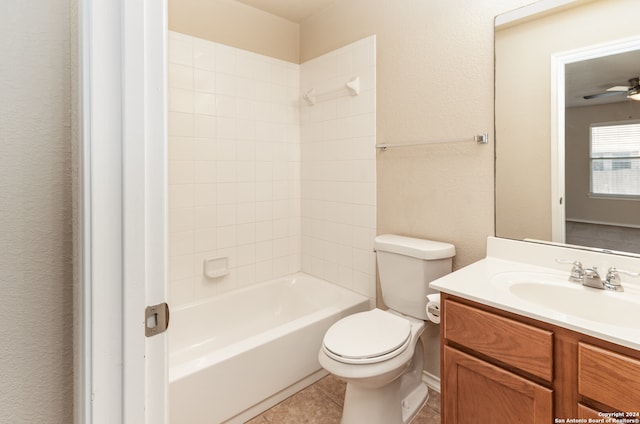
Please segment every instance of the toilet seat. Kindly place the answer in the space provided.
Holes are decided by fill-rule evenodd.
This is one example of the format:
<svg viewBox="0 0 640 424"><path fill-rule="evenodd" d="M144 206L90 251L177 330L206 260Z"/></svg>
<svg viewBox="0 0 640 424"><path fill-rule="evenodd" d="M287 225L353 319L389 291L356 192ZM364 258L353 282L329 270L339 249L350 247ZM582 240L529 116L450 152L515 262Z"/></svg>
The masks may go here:
<svg viewBox="0 0 640 424"><path fill-rule="evenodd" d="M368 364L380 362L393 358L407 349L411 342L411 323L406 319L378 309L374 309L370 311L358 313L348 316L333 324L326 333L323 342L323 350L328 356L337 361L349 364Z"/></svg>

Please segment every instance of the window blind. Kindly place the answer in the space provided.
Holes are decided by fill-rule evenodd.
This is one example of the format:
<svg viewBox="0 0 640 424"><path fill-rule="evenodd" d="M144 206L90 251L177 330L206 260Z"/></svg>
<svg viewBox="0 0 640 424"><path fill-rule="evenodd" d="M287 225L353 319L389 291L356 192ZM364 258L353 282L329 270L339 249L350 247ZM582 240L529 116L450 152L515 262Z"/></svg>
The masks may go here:
<svg viewBox="0 0 640 424"><path fill-rule="evenodd" d="M591 193L597 195L622 196L640 196L640 122L634 121L620 123L592 124L591 129L590 162Z"/></svg>

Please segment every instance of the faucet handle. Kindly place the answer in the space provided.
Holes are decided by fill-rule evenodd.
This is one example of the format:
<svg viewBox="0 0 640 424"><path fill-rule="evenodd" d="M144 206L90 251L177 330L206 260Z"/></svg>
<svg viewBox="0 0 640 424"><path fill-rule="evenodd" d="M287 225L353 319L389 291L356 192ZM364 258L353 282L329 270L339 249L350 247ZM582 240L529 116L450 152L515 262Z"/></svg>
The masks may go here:
<svg viewBox="0 0 640 424"><path fill-rule="evenodd" d="M614 267L610 267L607 273L606 278L604 284L605 288L609 290L619 291L623 291L623 288L621 284L621 280L619 274L620 273L633 277L637 277L640 276L640 273L618 269Z"/></svg>
<svg viewBox="0 0 640 424"><path fill-rule="evenodd" d="M584 272L583 267L581 261L577 260L556 259L556 262L562 264L569 264L573 265L569 277L569 281L578 282L582 282L584 278Z"/></svg>

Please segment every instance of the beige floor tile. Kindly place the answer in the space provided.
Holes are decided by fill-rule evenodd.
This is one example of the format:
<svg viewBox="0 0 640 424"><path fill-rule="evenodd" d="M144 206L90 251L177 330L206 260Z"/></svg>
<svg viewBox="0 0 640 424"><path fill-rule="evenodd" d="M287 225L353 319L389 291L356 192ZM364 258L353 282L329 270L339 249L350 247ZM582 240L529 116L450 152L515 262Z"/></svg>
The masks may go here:
<svg viewBox="0 0 640 424"><path fill-rule="evenodd" d="M260 415L246 422L245 424L269 424L267 420L261 415Z"/></svg>
<svg viewBox="0 0 640 424"><path fill-rule="evenodd" d="M323 378L311 386L297 393L255 418L247 422L247 424L340 424L342 408L346 384L332 375ZM410 424L440 424L440 393L430 390L430 396L428 402Z"/></svg>
<svg viewBox="0 0 640 424"><path fill-rule="evenodd" d="M346 383L340 380L333 375L329 375L316 382L314 386L321 391L332 400L341 406L343 406L343 404L346 388Z"/></svg>
<svg viewBox="0 0 640 424"><path fill-rule="evenodd" d="M418 414L410 424L440 424L441 422L440 415L435 411L427 406L425 406Z"/></svg>
<svg viewBox="0 0 640 424"><path fill-rule="evenodd" d="M314 386L310 386L267 411L262 415L268 423L276 424L339 424L341 417L341 408Z"/></svg>
<svg viewBox="0 0 640 424"><path fill-rule="evenodd" d="M440 393L433 390L429 389L429 398L426 406L438 413L440 413L440 409L441 401Z"/></svg>

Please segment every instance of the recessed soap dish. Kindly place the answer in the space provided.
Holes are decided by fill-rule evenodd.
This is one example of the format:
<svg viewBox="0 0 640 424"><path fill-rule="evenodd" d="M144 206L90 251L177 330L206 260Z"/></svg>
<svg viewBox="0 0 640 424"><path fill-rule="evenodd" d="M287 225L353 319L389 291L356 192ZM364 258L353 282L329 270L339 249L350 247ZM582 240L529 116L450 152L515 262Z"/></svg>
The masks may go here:
<svg viewBox="0 0 640 424"><path fill-rule="evenodd" d="M222 258L206 259L204 261L204 275L209 278L213 279L222 277L229 274L228 261L228 257L220 257Z"/></svg>

